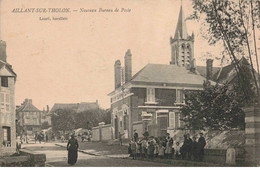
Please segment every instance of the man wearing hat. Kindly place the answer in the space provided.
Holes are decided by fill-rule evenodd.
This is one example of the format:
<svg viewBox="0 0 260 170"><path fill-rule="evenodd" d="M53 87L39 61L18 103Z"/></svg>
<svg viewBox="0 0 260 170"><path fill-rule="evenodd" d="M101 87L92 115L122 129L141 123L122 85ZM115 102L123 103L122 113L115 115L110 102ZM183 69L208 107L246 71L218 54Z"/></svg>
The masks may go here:
<svg viewBox="0 0 260 170"><path fill-rule="evenodd" d="M198 141L198 151L199 161L203 161L204 152L204 148L206 144L205 138L203 137L203 133L200 133L200 137Z"/></svg>

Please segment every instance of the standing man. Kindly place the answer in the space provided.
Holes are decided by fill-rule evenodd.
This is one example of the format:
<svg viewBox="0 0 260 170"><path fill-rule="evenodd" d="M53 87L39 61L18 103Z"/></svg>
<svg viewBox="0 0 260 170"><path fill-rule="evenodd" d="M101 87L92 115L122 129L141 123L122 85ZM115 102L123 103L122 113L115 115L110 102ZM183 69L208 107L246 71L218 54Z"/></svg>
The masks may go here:
<svg viewBox="0 0 260 170"><path fill-rule="evenodd" d="M134 131L134 141L137 142L138 138L138 133L136 132L136 128Z"/></svg>
<svg viewBox="0 0 260 170"><path fill-rule="evenodd" d="M192 152L192 142L193 144L191 137L190 139L190 134L187 134L187 142L186 140L187 144L187 156L188 160L191 160Z"/></svg>
<svg viewBox="0 0 260 170"><path fill-rule="evenodd" d="M197 161L198 159L198 141L197 143L196 138L197 137L193 136L192 147L192 151L193 161Z"/></svg>
<svg viewBox="0 0 260 170"><path fill-rule="evenodd" d="M205 138L203 137L203 133L200 133L200 137L198 141L198 151L199 161L203 161L204 152L204 148L206 144Z"/></svg>

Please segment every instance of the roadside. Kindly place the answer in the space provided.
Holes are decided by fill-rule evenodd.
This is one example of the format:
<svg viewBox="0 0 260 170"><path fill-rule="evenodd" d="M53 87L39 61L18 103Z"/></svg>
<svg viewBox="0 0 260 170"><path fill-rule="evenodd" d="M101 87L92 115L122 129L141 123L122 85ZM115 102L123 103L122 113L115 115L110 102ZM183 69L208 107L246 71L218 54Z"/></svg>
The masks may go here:
<svg viewBox="0 0 260 170"><path fill-rule="evenodd" d="M79 152L81 152L87 154L98 156L103 156L111 158L129 159L133 158L129 157L127 145L120 146L119 144L111 142L82 142L84 143L79 143ZM196 167L200 166L201 167L221 167L226 166L228 165L223 165L210 163L206 162L199 162L182 160L164 159L156 158L152 159L144 158L137 158L136 160L146 161L147 162L160 163L167 164L171 166ZM57 143L54 145L66 148L67 143Z"/></svg>

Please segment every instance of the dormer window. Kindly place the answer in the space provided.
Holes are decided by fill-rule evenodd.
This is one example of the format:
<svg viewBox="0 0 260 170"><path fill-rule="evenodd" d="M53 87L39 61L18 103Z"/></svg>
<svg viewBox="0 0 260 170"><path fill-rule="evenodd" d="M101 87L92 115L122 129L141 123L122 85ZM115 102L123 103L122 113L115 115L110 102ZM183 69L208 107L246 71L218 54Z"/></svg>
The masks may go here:
<svg viewBox="0 0 260 170"><path fill-rule="evenodd" d="M187 43L187 48L190 49L190 45L188 44Z"/></svg>
<svg viewBox="0 0 260 170"><path fill-rule="evenodd" d="M2 78L1 76L1 86L4 87L8 87L8 77L7 76L3 76Z"/></svg>
<svg viewBox="0 0 260 170"><path fill-rule="evenodd" d="M185 44L183 44L181 46L183 50L185 48Z"/></svg>

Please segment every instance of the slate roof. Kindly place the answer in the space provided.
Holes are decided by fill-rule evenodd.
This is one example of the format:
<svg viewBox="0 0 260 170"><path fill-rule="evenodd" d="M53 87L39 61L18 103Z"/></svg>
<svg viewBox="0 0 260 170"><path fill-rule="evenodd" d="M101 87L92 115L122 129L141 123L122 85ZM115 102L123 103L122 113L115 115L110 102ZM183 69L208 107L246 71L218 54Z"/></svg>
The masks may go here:
<svg viewBox="0 0 260 170"><path fill-rule="evenodd" d="M55 103L51 110L50 109L50 113L53 113L59 109L70 109L76 111L77 113L88 110L94 110L99 108L99 106L97 102L82 102L80 103Z"/></svg>
<svg viewBox="0 0 260 170"><path fill-rule="evenodd" d="M15 111L20 112L43 112L40 110L31 103L33 102L29 99L25 99L24 103Z"/></svg>
<svg viewBox="0 0 260 170"><path fill-rule="evenodd" d="M132 77L131 81L132 83L136 82L140 82L161 83L179 84L194 85L200 85L202 86L204 81L206 78L202 76L198 73L196 74L190 71L183 67L180 67L176 65L153 64L147 64L147 65Z"/></svg>

